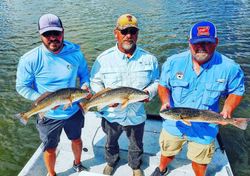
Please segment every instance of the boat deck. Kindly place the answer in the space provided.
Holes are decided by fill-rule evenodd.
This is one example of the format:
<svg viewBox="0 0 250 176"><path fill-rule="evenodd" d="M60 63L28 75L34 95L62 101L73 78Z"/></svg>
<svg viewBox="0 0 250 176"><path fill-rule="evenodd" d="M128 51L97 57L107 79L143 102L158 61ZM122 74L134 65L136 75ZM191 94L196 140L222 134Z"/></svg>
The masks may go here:
<svg viewBox="0 0 250 176"><path fill-rule="evenodd" d="M83 146L82 161L83 165L90 169L87 171L83 171L76 174L72 168L73 158L73 154L71 150L71 143L67 138L64 132L62 133L60 142L57 151L56 171L58 176L100 176L105 165L104 154L105 136L100 126L101 122L101 119L96 117L94 113L91 112L86 114L85 121L85 126L82 133ZM145 124L144 139L144 152L142 168L145 176L150 176L151 174L158 165L160 160L160 150L158 142L161 126L161 121L157 120L148 119ZM214 175L217 176L231 176L233 175L226 153L221 150L216 140L216 150L212 161L209 165L207 173L208 176ZM40 146L19 174L19 176L46 176L47 172L43 162ZM185 146L181 153L177 155L175 159L169 167L170 171L169 176L194 176L191 163L186 157L186 148ZM127 155L128 141L125 134L122 135L119 140L120 150L120 160L113 176L126 176L133 175L132 170L127 163Z"/></svg>

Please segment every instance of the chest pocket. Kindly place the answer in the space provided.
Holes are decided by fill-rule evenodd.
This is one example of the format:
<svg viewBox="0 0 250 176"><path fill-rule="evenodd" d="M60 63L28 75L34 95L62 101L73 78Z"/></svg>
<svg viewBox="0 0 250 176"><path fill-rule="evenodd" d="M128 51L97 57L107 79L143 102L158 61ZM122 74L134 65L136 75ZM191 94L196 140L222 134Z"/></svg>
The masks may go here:
<svg viewBox="0 0 250 176"><path fill-rule="evenodd" d="M135 84L134 88L135 87L139 89L142 89L146 87L146 86L150 84L152 75L152 68L153 70L152 66L148 65L146 65L142 68L138 68L134 71L134 75L130 75L134 77L132 84Z"/></svg>
<svg viewBox="0 0 250 176"><path fill-rule="evenodd" d="M212 83L206 83L205 90L203 96L202 104L209 106L211 106L215 103L219 101L220 96L224 93L226 85L227 84L223 83L214 82Z"/></svg>
<svg viewBox="0 0 250 176"><path fill-rule="evenodd" d="M121 86L122 86L122 75L121 70L117 69L119 68L113 69L109 68L111 69L105 69L105 71L103 73L103 81L106 88L108 87L111 88L115 88Z"/></svg>
<svg viewBox="0 0 250 176"><path fill-rule="evenodd" d="M179 102L179 103L183 101L183 100L187 95L189 91L188 90L189 83L186 81L174 80L170 82L172 88L171 92L172 90L172 96L173 100Z"/></svg>

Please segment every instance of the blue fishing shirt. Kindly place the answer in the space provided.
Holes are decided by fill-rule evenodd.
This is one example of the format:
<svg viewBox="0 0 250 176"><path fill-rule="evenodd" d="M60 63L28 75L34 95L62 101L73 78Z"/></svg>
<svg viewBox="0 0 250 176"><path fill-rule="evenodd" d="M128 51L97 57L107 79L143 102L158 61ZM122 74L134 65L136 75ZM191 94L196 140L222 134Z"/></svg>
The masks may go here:
<svg viewBox="0 0 250 176"><path fill-rule="evenodd" d="M138 47L136 49L133 55L129 59L125 54L120 51L116 44L116 46L109 49L105 51L100 55L97 58L93 65L91 72L90 80L91 84L91 88L94 92L98 92L105 88L115 88L123 86L135 88L141 90L148 90L150 99L151 99L157 94L157 90L159 78L159 73L158 62L155 56L144 50ZM116 122L124 126L140 124L146 120L146 115L143 102L130 103L126 108L122 109L120 104L117 108L107 107L103 109L100 115L105 118L110 122Z"/></svg>
<svg viewBox="0 0 250 176"><path fill-rule="evenodd" d="M50 52L43 44L33 49L27 53L20 58L17 70L16 87L17 92L25 98L29 100L35 101L40 95L46 92L53 92L59 89L72 87L76 87L77 78L79 78L81 87L84 83L89 87L89 75L88 70L87 63L80 49L80 46L64 40L64 46L61 51L57 54ZM65 110L63 110L63 105L58 107L54 110L49 110L45 115L46 117L59 120L68 118L78 111L80 109L76 103L73 103L72 107L69 107Z"/></svg>
<svg viewBox="0 0 250 176"><path fill-rule="evenodd" d="M211 59L211 60L201 66L199 75L197 75L193 69L192 56L189 50L188 51L169 57L163 65L161 74L159 84L169 89L171 93L170 100L171 107L186 107L207 110L211 110L219 113L219 98L231 94L242 96L245 90L244 85L244 77L243 72L238 64L237 64L232 60L216 51ZM164 129L171 134L177 136L187 136L188 139L195 142L203 144L210 144L216 136L218 132L218 125L198 122L192 122L191 126L186 125L180 121L164 120L163 123L163 129Z"/></svg>

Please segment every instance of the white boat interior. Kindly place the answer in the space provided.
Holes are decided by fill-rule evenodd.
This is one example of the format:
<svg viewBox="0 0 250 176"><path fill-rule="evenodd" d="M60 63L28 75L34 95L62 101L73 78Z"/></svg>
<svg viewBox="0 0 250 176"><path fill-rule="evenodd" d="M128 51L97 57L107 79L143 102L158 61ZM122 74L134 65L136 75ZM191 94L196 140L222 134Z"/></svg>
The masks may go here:
<svg viewBox="0 0 250 176"><path fill-rule="evenodd" d="M90 112L85 115L85 126L82 132L83 147L82 160L83 165L90 169L89 170L77 173L72 169L73 159L73 155L71 149L71 143L67 138L64 132L62 133L60 142L57 151L56 171L58 176L101 176L103 169L106 164L104 158L105 135L104 134L101 127L101 118L96 117L95 112ZM144 152L142 168L145 176L150 176L151 174L158 165L160 160L160 149L158 141L161 128L161 120L155 120L151 118L146 120L144 135ZM233 174L226 153L220 147L217 140L216 143L216 150L212 162L208 165L207 176L232 176ZM46 176L47 172L43 160L40 146L18 175L20 176ZM193 176L195 175L192 169L191 161L186 158L186 150L185 146L181 153L177 155L175 159L169 167L170 171L168 175L171 176ZM133 176L132 170L127 163L127 155L128 141L125 134L122 134L119 140L120 150L120 161L114 173L114 176Z"/></svg>

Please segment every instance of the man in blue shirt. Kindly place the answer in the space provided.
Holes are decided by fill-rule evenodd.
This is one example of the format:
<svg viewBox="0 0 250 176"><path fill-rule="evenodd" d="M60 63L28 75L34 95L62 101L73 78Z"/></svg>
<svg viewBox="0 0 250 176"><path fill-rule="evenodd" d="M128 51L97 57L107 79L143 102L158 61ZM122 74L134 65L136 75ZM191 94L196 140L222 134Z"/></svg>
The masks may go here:
<svg viewBox="0 0 250 176"><path fill-rule="evenodd" d="M64 29L61 20L56 16L52 14L46 14L40 17L38 25L40 35L43 44L31 50L20 58L17 70L16 89L18 93L27 99L38 102L48 95L50 93L63 88L76 87L77 78L79 78L82 89L88 89L89 85L89 75L86 61L78 45L72 43L64 40ZM52 176L56 175L54 167L55 167L56 157L56 148L60 139L60 135L63 128L68 137L72 142L72 149L74 156L73 168L78 172L85 169L81 163L82 142L81 139L81 131L84 124L84 118L77 104L73 103L74 104L66 109L64 109L62 105L49 111L44 114L44 117L37 119L37 128L43 143L44 157L44 161L48 171L48 176Z"/></svg>
<svg viewBox="0 0 250 176"><path fill-rule="evenodd" d="M149 94L149 98L150 100L156 95L159 75L158 63L156 57L136 45L139 30L137 20L135 17L130 14L124 14L118 18L114 33L117 43L115 46L103 52L96 60L92 68L90 80L91 82L91 88L94 92L98 92L105 88L115 88L123 86L132 87L138 89L143 90ZM105 157L107 164L102 174L109 175L113 174L116 165L119 159L119 150L118 139L124 130L129 140L128 155L128 164L133 170L133 174L136 176L140 176L144 174L140 168L143 151L143 135L146 116L143 102L137 102L128 105L125 109L121 108L121 105L116 104L102 110L101 114L102 118L102 127L107 136L107 139L105 147Z"/></svg>
<svg viewBox="0 0 250 176"><path fill-rule="evenodd" d="M163 65L158 90L159 97L162 103L161 110L167 109L173 107L187 107L214 111L219 113L219 102L221 96L227 96L222 110L220 113L224 118L230 118L234 110L239 104L245 91L243 73L239 65L232 60L214 50L218 44L217 32L215 27L211 22L203 21L196 24L191 28L189 42L190 51L188 51L169 57ZM197 176L201 176L205 175L207 167L211 160L214 152L214 141L218 131L218 125L214 124L195 122L188 126L180 121L164 120L162 130L159 141L161 149L161 156L159 168L158 166L152 175L157 176L166 175L168 164L173 160L175 155L179 153L182 148L183 144L187 142L188 146L187 156L192 162L192 166L194 171Z"/></svg>

